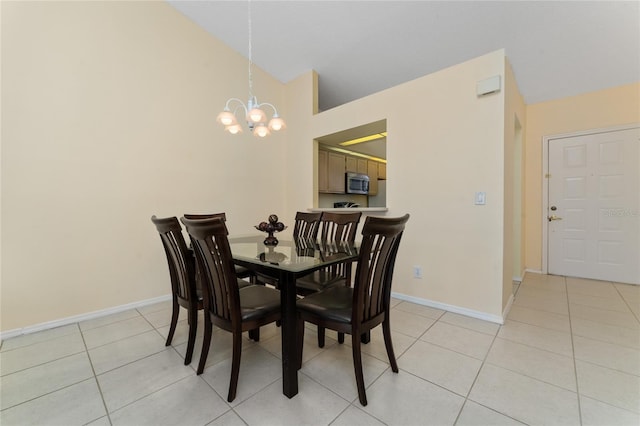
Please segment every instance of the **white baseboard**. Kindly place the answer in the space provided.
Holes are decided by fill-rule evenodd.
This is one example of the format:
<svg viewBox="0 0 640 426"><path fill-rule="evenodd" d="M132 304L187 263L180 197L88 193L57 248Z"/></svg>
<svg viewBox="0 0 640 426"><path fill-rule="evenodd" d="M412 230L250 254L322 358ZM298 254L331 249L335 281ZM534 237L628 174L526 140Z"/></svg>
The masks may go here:
<svg viewBox="0 0 640 426"><path fill-rule="evenodd" d="M514 299L514 295L512 294L511 293L508 301L503 312L502 316L503 320L502 324L504 324L504 319L507 318L509 312L512 306Z"/></svg>
<svg viewBox="0 0 640 426"><path fill-rule="evenodd" d="M435 308L463 315L503 325L505 316L492 315L487 313L473 310L453 305L450 305L426 299L419 298L398 293L392 292L391 296L398 299L407 301L421 305ZM510 303L508 303L508 307L510 307ZM513 298L513 295L510 300L510 302Z"/></svg>
<svg viewBox="0 0 640 426"><path fill-rule="evenodd" d="M0 332L0 342L6 339L22 335L29 334L66 325L97 318L112 314L165 301L171 300L171 294L166 295L101 310L47 322L34 325L22 328ZM392 292L392 297L421 305L435 308L483 320L499 324L504 324L504 319L510 308L513 301L513 296L511 296L504 311L502 316L493 315L482 312L429 300Z"/></svg>
<svg viewBox="0 0 640 426"><path fill-rule="evenodd" d="M513 282L521 283L523 279L523 277L521 276L513 276L512 279Z"/></svg>
<svg viewBox="0 0 640 426"><path fill-rule="evenodd" d="M526 273L532 273L541 275L545 275L545 274L542 270L538 270L530 269L526 268L528 269L525 269L525 275L526 277Z"/></svg>
<svg viewBox="0 0 640 426"><path fill-rule="evenodd" d="M60 319L8 331L0 332L0 342L6 339L45 330L105 316L128 310L145 306L157 303L171 300L172 296L169 294L166 295L118 306L88 313Z"/></svg>

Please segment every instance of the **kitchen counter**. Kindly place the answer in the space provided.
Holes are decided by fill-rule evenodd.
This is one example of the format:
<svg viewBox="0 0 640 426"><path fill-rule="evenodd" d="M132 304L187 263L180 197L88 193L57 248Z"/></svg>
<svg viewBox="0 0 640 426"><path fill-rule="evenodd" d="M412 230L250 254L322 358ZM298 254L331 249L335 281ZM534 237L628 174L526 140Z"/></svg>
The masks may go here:
<svg viewBox="0 0 640 426"><path fill-rule="evenodd" d="M350 208L310 208L306 210L313 212L321 212L325 211L334 212L344 212L346 213L355 211L359 211L366 214L369 213L386 213L389 209L385 207L354 207Z"/></svg>

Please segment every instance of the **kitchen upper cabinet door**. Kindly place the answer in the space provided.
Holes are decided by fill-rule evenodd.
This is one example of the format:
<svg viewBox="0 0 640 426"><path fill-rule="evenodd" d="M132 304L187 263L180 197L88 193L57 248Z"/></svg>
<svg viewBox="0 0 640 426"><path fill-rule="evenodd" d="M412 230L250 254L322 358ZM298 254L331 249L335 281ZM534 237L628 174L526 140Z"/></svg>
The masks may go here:
<svg viewBox="0 0 640 426"><path fill-rule="evenodd" d="M365 159L357 159L357 173L366 174L368 174L368 161Z"/></svg>
<svg viewBox="0 0 640 426"><path fill-rule="evenodd" d="M354 157L347 156L346 159L346 172L351 172L356 173L358 172L357 165L357 159Z"/></svg>
<svg viewBox="0 0 640 426"><path fill-rule="evenodd" d="M386 174L386 163L378 163L378 179L381 180L385 180L387 179Z"/></svg>
<svg viewBox="0 0 640 426"><path fill-rule="evenodd" d="M318 151L318 192L328 192L328 155L327 151Z"/></svg>
<svg viewBox="0 0 640 426"><path fill-rule="evenodd" d="M345 193L345 156L343 155L332 152L328 152L328 192L335 193Z"/></svg>
<svg viewBox="0 0 640 426"><path fill-rule="evenodd" d="M367 174L368 174L370 180L369 185L369 195L376 195L378 191L378 162L374 161L368 161L368 170Z"/></svg>

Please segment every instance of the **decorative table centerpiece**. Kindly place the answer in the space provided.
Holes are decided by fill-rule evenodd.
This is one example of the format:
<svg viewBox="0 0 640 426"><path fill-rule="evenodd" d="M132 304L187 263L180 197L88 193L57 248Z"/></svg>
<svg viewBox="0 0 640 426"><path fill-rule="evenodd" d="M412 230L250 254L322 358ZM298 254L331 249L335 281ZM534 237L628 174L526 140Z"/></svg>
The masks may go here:
<svg viewBox="0 0 640 426"><path fill-rule="evenodd" d="M264 245L270 246L274 246L278 244L278 239L274 235L275 232L281 232L287 228L283 223L278 220L278 216L274 214L271 214L268 219L268 222L262 222L258 225L254 227L260 231L265 232L269 235L264 239Z"/></svg>

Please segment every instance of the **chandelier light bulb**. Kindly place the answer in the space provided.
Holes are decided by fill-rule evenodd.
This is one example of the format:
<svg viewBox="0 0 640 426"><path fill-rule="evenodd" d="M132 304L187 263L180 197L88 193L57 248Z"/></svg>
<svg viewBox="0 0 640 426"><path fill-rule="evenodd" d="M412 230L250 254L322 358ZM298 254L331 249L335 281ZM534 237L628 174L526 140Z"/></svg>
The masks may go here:
<svg viewBox="0 0 640 426"><path fill-rule="evenodd" d="M240 125L236 123L237 124L230 125L225 128L225 130L234 135L242 132L242 129Z"/></svg>
<svg viewBox="0 0 640 426"><path fill-rule="evenodd" d="M253 134L259 137L264 137L270 134L270 132L268 128L263 124L258 124L254 129Z"/></svg>
<svg viewBox="0 0 640 426"><path fill-rule="evenodd" d="M255 107L249 111L248 116L248 120L254 123L262 123L266 121L266 116L265 112L261 109L257 107Z"/></svg>
<svg viewBox="0 0 640 426"><path fill-rule="evenodd" d="M274 131L278 131L284 128L285 124L284 120L276 115L274 115L274 116L269 122L269 128Z"/></svg>
<svg viewBox="0 0 640 426"><path fill-rule="evenodd" d="M236 123L236 119L234 114L230 111L226 109L220 113L217 118L218 122L225 126L229 126Z"/></svg>

